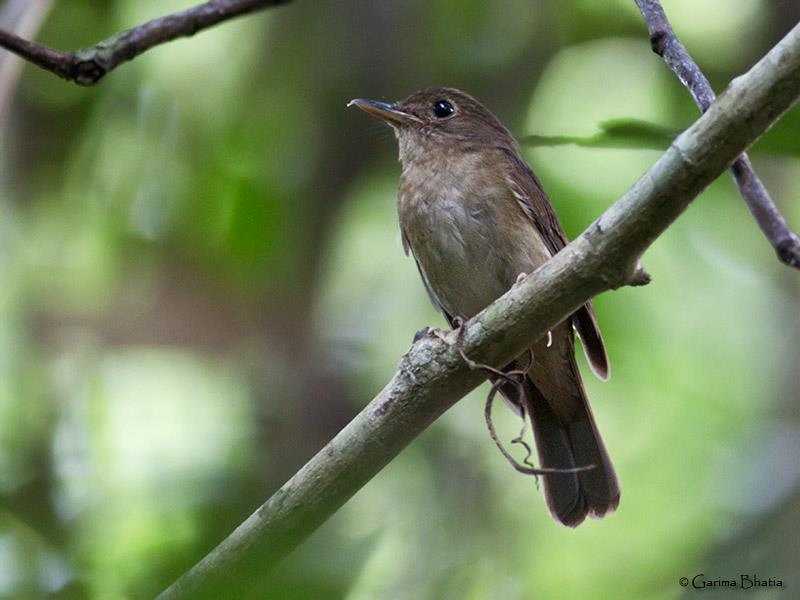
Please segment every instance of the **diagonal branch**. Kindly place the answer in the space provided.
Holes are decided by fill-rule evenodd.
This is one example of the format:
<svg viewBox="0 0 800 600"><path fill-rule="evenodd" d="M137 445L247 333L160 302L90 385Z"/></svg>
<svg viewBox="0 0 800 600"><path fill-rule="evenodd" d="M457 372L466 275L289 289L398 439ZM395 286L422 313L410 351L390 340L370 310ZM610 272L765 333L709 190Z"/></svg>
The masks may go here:
<svg viewBox="0 0 800 600"><path fill-rule="evenodd" d="M747 154L743 153L730 167L741 194L749 209L762 231L774 248L780 260L790 266L800 269L800 237L790 229L785 219L754 170ZM635 0L647 24L653 51L661 57L688 90L701 112L705 112L715 100L716 96L708 80L675 34L659 0Z"/></svg>
<svg viewBox="0 0 800 600"><path fill-rule="evenodd" d="M32 63L65 79L84 86L94 85L108 73L124 62L128 61L156 46L183 37L191 36L200 31L235 17L285 3L290 0L212 0L180 12L160 17L115 35L91 47L73 52L59 51L22 38L8 31L0 29L0 46Z"/></svg>
<svg viewBox="0 0 800 600"><path fill-rule="evenodd" d="M635 281L639 257L706 186L719 176L738 156L800 97L800 26L796 27L744 76L738 77L701 118L685 131L631 189L580 236L522 282L462 326L460 334L423 336L402 359L397 372L381 392L325 447L226 539L158 597L163 599L239 597L326 520L445 411L483 381L481 373L470 370L461 357L461 350L477 362L496 366L505 365L591 297Z"/></svg>

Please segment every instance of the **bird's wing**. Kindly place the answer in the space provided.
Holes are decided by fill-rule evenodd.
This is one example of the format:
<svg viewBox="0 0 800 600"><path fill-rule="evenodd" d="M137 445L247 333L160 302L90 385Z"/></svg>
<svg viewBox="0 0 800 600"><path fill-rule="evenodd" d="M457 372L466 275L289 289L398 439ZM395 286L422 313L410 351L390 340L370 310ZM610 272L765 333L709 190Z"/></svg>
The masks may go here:
<svg viewBox="0 0 800 600"><path fill-rule="evenodd" d="M418 260L416 258L405 234L402 230L401 232L403 248L406 255L411 255L414 259L425 288L428 295L433 305L443 314L451 328L456 328L455 320L452 315L449 314L437 297L429 283L428 279Z"/></svg>
<svg viewBox="0 0 800 600"><path fill-rule="evenodd" d="M546 194L539 180L527 164L519 156L515 149L501 146L499 149L508 161L508 167L505 171L506 179L519 205L541 234L546 245L553 255L565 247L568 242L568 238L562 228ZM589 363L594 373L601 379L607 379L609 374L609 365L607 355L591 302L587 302L572 315L572 323L580 337Z"/></svg>
<svg viewBox="0 0 800 600"><path fill-rule="evenodd" d="M566 246L568 240L553 210L549 200L539 180L530 168L519 156L515 150L504 147L500 147L508 162L508 167L505 172L507 182L513 194L526 215L534 224L540 232L547 247L553 255Z"/></svg>

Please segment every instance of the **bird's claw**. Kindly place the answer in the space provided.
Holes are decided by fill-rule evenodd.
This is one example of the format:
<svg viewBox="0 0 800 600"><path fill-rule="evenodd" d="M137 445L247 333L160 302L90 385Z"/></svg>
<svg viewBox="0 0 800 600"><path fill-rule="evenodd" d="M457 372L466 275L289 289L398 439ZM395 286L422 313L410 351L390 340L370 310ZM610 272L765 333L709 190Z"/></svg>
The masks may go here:
<svg viewBox="0 0 800 600"><path fill-rule="evenodd" d="M642 286L646 285L650 283L652 279L651 275L645 270L640 261L637 261L637 263L629 283L632 286Z"/></svg>
<svg viewBox="0 0 800 600"><path fill-rule="evenodd" d="M427 336L431 334L432 329L428 326L426 326L421 329L417 331L413 337L412 343L415 343Z"/></svg>
<svg viewBox="0 0 800 600"><path fill-rule="evenodd" d="M413 343L415 343L426 337L435 337L445 342L449 341L448 340L447 335L449 333L438 328L426 326L416 332L413 338Z"/></svg>

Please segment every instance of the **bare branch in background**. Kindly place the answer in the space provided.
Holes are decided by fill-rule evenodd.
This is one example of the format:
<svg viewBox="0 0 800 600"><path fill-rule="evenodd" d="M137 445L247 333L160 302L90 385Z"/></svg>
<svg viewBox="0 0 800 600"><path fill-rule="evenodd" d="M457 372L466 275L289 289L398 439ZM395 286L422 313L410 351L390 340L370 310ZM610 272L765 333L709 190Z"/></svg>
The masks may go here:
<svg viewBox="0 0 800 600"><path fill-rule="evenodd" d="M581 235L521 283L463 325L463 331L422 337L403 358L395 375L375 399L295 475L215 549L158 597L162 599L242 597L242 590L254 584L326 520L445 411L484 380L481 373L468 369L461 352L478 362L499 367L508 363L594 295L637 281L639 257L685 209L694 198L735 161L738 156L800 97L800 26L796 27L744 76L738 77L701 118L685 131L631 189Z"/></svg>
<svg viewBox="0 0 800 600"><path fill-rule="evenodd" d="M30 2L30 0L8 0L2 7L0 11L0 28L5 28L25 37L30 37L35 35L52 6L52 0L41 0L37 2ZM21 68L22 61L16 57L9 54L0 56L0 131L2 129Z"/></svg>
<svg viewBox="0 0 800 600"><path fill-rule="evenodd" d="M717 98L708 80L675 34L659 0L635 0L646 22L653 51L660 56L689 91L701 112L705 112ZM788 224L753 168L748 155L743 153L730 167L741 194L762 231L774 248L780 260L790 266L800 269L800 237L789 228Z"/></svg>
<svg viewBox="0 0 800 600"><path fill-rule="evenodd" d="M183 37L193 36L197 32L238 16L286 3L290 0L212 0L186 10L161 17L122 32L91 47L73 52L55 50L20 37L9 31L0 29L0 46L32 63L65 79L84 86L94 85L108 73L124 62L128 61L156 46Z"/></svg>

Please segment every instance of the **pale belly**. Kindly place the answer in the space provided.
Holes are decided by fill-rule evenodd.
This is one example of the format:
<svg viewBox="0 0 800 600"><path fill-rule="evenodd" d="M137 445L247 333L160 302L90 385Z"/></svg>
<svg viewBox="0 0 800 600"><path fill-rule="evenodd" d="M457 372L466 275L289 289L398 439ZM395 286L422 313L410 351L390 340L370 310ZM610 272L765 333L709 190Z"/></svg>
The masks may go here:
<svg viewBox="0 0 800 600"><path fill-rule="evenodd" d="M549 258L550 254L534 226L513 203L515 198L490 197L454 198L440 198L424 202L410 202L401 198L399 209L402 230L431 292L445 311L454 317L470 318L508 290L514 283L520 273L530 273Z"/></svg>

